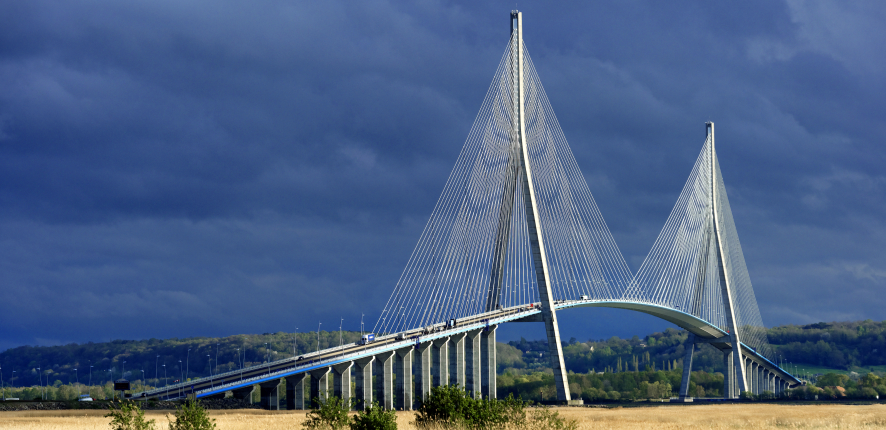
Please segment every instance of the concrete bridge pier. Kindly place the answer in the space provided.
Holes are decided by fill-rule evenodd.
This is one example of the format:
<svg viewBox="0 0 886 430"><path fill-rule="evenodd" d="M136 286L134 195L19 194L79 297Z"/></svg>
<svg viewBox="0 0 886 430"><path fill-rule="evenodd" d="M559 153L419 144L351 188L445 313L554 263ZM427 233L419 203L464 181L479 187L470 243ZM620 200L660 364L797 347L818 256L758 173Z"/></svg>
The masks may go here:
<svg viewBox="0 0 886 430"><path fill-rule="evenodd" d="M745 372L748 383L748 390L750 393L755 395L758 394L757 389L757 382L755 377L756 373L755 370L755 364L749 357L746 361L747 364Z"/></svg>
<svg viewBox="0 0 886 430"><path fill-rule="evenodd" d="M431 371L432 355L432 343L423 343L418 345L414 352L416 356L416 370L415 379L416 397L419 402L425 401L430 394L432 381Z"/></svg>
<svg viewBox="0 0 886 430"><path fill-rule="evenodd" d="M386 410L394 410L394 370L395 352L391 351L374 356L378 365L373 367L376 367L375 391L376 397L382 407Z"/></svg>
<svg viewBox="0 0 886 430"><path fill-rule="evenodd" d="M482 392L481 361L481 352L482 330L476 330L478 331L468 332L465 341L465 389L473 398L477 399L481 398Z"/></svg>
<svg viewBox="0 0 886 430"><path fill-rule="evenodd" d="M482 396L488 399L493 399L497 397L497 372L496 335L497 325L492 325L482 332L481 349L481 375Z"/></svg>
<svg viewBox="0 0 886 430"><path fill-rule="evenodd" d="M449 372L450 368L448 360L449 358L449 338L444 338L433 341L432 354L432 370L433 386L449 385Z"/></svg>
<svg viewBox="0 0 886 430"><path fill-rule="evenodd" d="M231 391L234 398L241 399L246 399L251 404L255 404L254 396L259 390L257 385L253 385L245 388L237 389Z"/></svg>
<svg viewBox="0 0 886 430"><path fill-rule="evenodd" d="M279 397L280 389L285 386L284 380L282 379L271 381L260 384L261 400L261 405L264 409L271 410L279 410L280 406Z"/></svg>
<svg viewBox="0 0 886 430"><path fill-rule="evenodd" d="M396 351L395 358L396 386L395 407L399 410L412 410L413 402L413 379L412 375L413 353L414 348L411 346Z"/></svg>
<svg viewBox="0 0 886 430"><path fill-rule="evenodd" d="M376 357L370 357L355 360L356 367L355 400L356 398L355 406L357 410L367 409L372 405L373 399L372 381L373 379L373 363Z"/></svg>
<svg viewBox="0 0 886 430"><path fill-rule="evenodd" d="M306 409L305 395L306 387L305 379L307 378L307 373L300 373L302 374L291 375L286 377L286 401L288 410L302 410Z"/></svg>
<svg viewBox="0 0 886 430"><path fill-rule="evenodd" d="M449 384L458 386L463 389L466 389L465 353L466 333L461 333L450 337L451 346L449 349Z"/></svg>
<svg viewBox="0 0 886 430"><path fill-rule="evenodd" d="M723 391L724 399L733 399L736 397L735 393L736 381L735 368L733 364L733 358L734 356L731 349L723 351L724 355L724 389Z"/></svg>
<svg viewBox="0 0 886 430"><path fill-rule="evenodd" d="M335 396L342 400L342 404L349 408L351 407L352 390L351 381L351 370L353 367L353 361L332 366L334 378L333 385L334 387L333 392Z"/></svg>
<svg viewBox="0 0 886 430"><path fill-rule="evenodd" d="M315 370L310 372L311 379L310 400L311 407L318 407L317 400L321 403L325 402L328 396L328 376L331 370L328 366L324 368Z"/></svg>

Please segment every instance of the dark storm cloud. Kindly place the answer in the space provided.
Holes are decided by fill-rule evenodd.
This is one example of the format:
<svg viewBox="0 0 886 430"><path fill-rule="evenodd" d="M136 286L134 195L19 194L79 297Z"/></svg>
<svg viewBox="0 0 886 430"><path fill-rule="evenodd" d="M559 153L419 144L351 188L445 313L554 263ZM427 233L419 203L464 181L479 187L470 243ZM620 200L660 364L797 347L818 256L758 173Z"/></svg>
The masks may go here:
<svg viewBox="0 0 886 430"><path fill-rule="evenodd" d="M362 312L373 323L403 268L461 147L507 41L509 4L431 2L407 5L384 2L67 2L33 1L0 5L0 310L4 348L20 344L144 337L208 335L300 329L342 317L354 329ZM884 8L876 3L769 1L726 6L704 2L679 7L658 2L621 2L592 5L526 4L524 39L585 176L630 265L637 269L671 209L702 145L704 120L716 121L718 154L755 289L766 324L884 317L883 288L886 284L884 178ZM619 311L565 314L564 337L642 334L662 324Z"/></svg>

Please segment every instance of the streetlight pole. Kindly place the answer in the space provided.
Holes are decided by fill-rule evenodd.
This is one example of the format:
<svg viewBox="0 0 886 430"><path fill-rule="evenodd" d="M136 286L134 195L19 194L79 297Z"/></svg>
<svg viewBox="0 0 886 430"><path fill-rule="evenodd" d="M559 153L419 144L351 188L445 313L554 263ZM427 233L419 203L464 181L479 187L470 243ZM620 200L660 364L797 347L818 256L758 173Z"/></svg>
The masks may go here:
<svg viewBox="0 0 886 430"><path fill-rule="evenodd" d="M241 382L242 380L242 373L243 367L241 358L240 353L240 348L237 348L238 362L241 372Z"/></svg>
<svg viewBox="0 0 886 430"><path fill-rule="evenodd" d="M90 391L91 389L91 374L93 366L94 365L90 365L89 381Z"/></svg>
<svg viewBox="0 0 886 430"><path fill-rule="evenodd" d="M146 379L145 373L143 369L141 369L141 372L143 376L142 380L143 386L143 392L142 396L145 403L146 401L146 390L145 377Z"/></svg>
<svg viewBox="0 0 886 430"><path fill-rule="evenodd" d="M80 395L79 384L78 368L74 368L75 372L76 388L78 393L78 397Z"/></svg>
<svg viewBox="0 0 886 430"><path fill-rule="evenodd" d="M183 384L184 384L184 376L183 369L181 369L181 360L178 360L179 363L180 375L181 378L178 385L179 385L180 391L180 396L181 396ZM168 389L167 391L167 398L168 396Z"/></svg>
<svg viewBox="0 0 886 430"><path fill-rule="evenodd" d="M42 370L41 367L37 367L38 371L39 382L41 389L41 399L45 401L44 396L45 392L43 390L42 374Z"/></svg>
<svg viewBox="0 0 886 430"><path fill-rule="evenodd" d="M186 360L186 372L185 377L188 378L189 378L189 354L191 349L189 347Z"/></svg>
<svg viewBox="0 0 886 430"><path fill-rule="evenodd" d="M215 366L215 372L217 375L218 371L217 366L218 366L218 362L219 346L221 344L217 343L217 351L215 361L216 361Z"/></svg>
<svg viewBox="0 0 886 430"><path fill-rule="evenodd" d="M295 358L297 354L297 339L298 327L296 327L293 339L293 358Z"/></svg>
<svg viewBox="0 0 886 430"><path fill-rule="evenodd" d="M158 370L158 363L160 355L159 354L156 356L155 363L155 378L157 385L159 385Z"/></svg>
<svg viewBox="0 0 886 430"><path fill-rule="evenodd" d="M340 344L339 349L341 354L341 352L343 344L342 330L343 322L343 318L341 318L340 321Z"/></svg>
<svg viewBox="0 0 886 430"><path fill-rule="evenodd" d="M169 396L168 391L168 385L167 370L165 362L163 366L164 368L164 385L166 388L166 398L168 399Z"/></svg>
<svg viewBox="0 0 886 430"><path fill-rule="evenodd" d="M317 338L317 351L319 354L320 346L320 326L322 326L322 322L321 321L318 325Z"/></svg>
<svg viewBox="0 0 886 430"><path fill-rule="evenodd" d="M211 358L210 354L207 354L208 364L209 362L210 377L211 387L214 388L213 379L212 367Z"/></svg>

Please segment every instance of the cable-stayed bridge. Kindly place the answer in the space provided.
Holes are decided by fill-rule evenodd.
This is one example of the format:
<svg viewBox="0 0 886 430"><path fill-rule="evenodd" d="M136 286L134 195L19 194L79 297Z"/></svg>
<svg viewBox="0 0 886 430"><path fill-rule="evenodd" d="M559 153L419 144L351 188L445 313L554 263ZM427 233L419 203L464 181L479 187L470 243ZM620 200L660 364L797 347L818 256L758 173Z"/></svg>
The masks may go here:
<svg viewBox="0 0 886 430"><path fill-rule="evenodd" d="M417 245L375 326L376 341L319 351L149 391L135 397L167 398L224 396L227 391L240 398L258 389L266 406L277 410L281 391L285 386L288 409L304 409L313 398L326 398L330 381L336 396L356 399L359 406L378 401L387 408L410 409L436 385L459 384L477 397L496 397L496 328L507 321L544 323L559 402L572 402L563 360L557 316L560 311L580 307L606 307L627 309L657 316L689 331L679 399L687 400L694 345L706 342L724 353L724 398L738 398L741 392L779 392L802 383L770 360L771 351L748 274L717 159L713 123L706 123L706 138L689 178L658 238L637 273L632 275L600 212L569 147L522 39L522 14L514 10L511 14L511 36L492 82L462 150Z"/></svg>

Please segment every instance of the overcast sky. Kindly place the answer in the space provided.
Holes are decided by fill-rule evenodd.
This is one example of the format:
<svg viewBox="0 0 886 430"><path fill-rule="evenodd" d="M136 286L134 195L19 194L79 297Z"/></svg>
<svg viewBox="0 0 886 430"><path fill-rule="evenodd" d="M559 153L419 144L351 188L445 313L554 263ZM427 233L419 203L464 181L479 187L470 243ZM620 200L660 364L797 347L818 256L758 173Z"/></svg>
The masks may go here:
<svg viewBox="0 0 886 430"><path fill-rule="evenodd" d="M405 265L462 146L508 41L510 2L118 1L0 1L0 350L15 346L126 339L225 335L325 328L359 329L361 313L371 328ZM518 2L524 14L524 40L560 122L598 204L633 271L638 268L668 216L704 142L704 121L716 122L718 158L765 325L886 318L886 119L886 7L883 2L769 1L751 2ZM562 336L583 339L647 334L668 324L635 312L585 309L561 313ZM501 337L544 337L539 323L503 328Z"/></svg>

